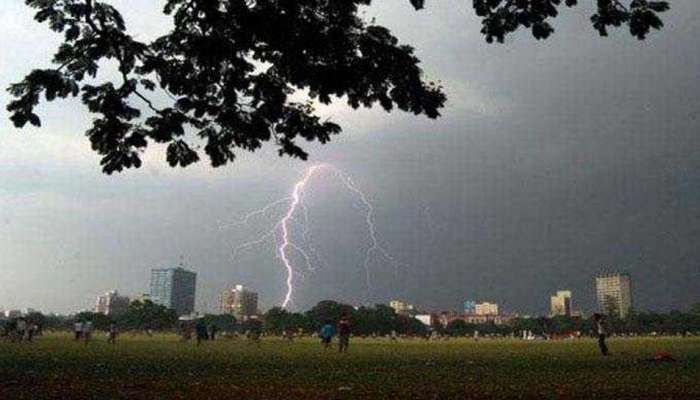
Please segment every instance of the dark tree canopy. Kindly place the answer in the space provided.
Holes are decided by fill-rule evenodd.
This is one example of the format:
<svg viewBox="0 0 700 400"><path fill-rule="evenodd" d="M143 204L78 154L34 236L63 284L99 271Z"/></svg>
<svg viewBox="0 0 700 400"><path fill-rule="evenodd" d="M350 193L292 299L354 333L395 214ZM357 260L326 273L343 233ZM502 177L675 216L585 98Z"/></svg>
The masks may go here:
<svg viewBox="0 0 700 400"><path fill-rule="evenodd" d="M300 138L325 143L342 128L333 122L321 120L313 108L314 102L326 104L343 99L353 108L379 105L388 111L395 108L436 119L446 100L442 87L425 79L412 47L400 43L387 28L359 18L359 7L369 5L372 0L167 0L163 13L173 17L173 30L150 43L139 42L130 35L119 11L107 3L94 0L26 0L27 5L37 10L35 19L65 36L53 59L56 68L35 70L7 90L16 98L7 107L15 126L42 125L34 109L43 95L47 101L79 95L90 112L96 115L91 128L86 132L94 150L101 155L103 171L108 173L142 165L140 155L150 142L167 144L167 160L171 166L187 166L199 160L202 149L215 168L234 160L236 148L252 152L271 139L279 148L279 154L306 159L308 155L297 142ZM529 29L537 40L546 38L554 32L550 22L561 6L575 6L578 0L473 0L474 11L482 20L482 33L488 42L503 42L506 36L522 28ZM669 9L665 1L627 0L589 0L597 3L596 13L591 18L594 28L604 37L610 27L628 26L631 34L643 40L652 28L659 29L663 24L656 14ZM120 77L117 83L97 75L107 60L117 65ZM155 91L166 93L169 106L160 106L150 95ZM296 92L308 94L308 101L294 101ZM409 0L416 9L424 8L424 0Z"/></svg>

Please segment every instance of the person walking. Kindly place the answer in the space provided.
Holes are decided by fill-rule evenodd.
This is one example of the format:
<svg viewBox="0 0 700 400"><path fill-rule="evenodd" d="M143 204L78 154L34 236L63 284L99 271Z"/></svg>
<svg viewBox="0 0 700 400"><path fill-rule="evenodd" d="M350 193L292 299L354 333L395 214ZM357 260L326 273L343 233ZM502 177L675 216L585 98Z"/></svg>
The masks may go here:
<svg viewBox="0 0 700 400"><path fill-rule="evenodd" d="M339 352L343 353L347 352L349 345L350 335L350 331L351 333L349 318L345 315L343 315L340 320L338 324L339 346Z"/></svg>
<svg viewBox="0 0 700 400"><path fill-rule="evenodd" d="M77 341L81 339L83 329L83 325L82 321L78 321L80 320L74 322L74 340Z"/></svg>
<svg viewBox="0 0 700 400"><path fill-rule="evenodd" d="M19 317L16 322L16 334L19 342L22 342L25 338L26 333L28 325L24 317Z"/></svg>
<svg viewBox="0 0 700 400"><path fill-rule="evenodd" d="M196 340L198 346L201 345L201 342L208 339L207 328L204 322L200 317L197 321L195 326Z"/></svg>
<svg viewBox="0 0 700 400"><path fill-rule="evenodd" d="M93 323L90 319L83 324L82 334L84 341L85 345L87 346L91 338L93 330Z"/></svg>
<svg viewBox="0 0 700 400"><path fill-rule="evenodd" d="M32 342L39 331L39 327L38 325L33 323L29 323L27 329L27 340L28 342Z"/></svg>
<svg viewBox="0 0 700 400"><path fill-rule="evenodd" d="M604 317L601 314L595 313L593 315L594 328L597 333L598 339L598 346L603 356L609 355L609 351L606 342L606 338L608 333L607 324Z"/></svg>
<svg viewBox="0 0 700 400"><path fill-rule="evenodd" d="M115 345L118 334L118 329L117 324L113 321L111 321L109 326L108 337L108 343Z"/></svg>
<svg viewBox="0 0 700 400"><path fill-rule="evenodd" d="M330 348L331 342L333 337L335 333L335 328L331 322L327 321L322 327L320 332L321 342L324 348L326 349Z"/></svg>
<svg viewBox="0 0 700 400"><path fill-rule="evenodd" d="M214 324L210 324L208 331L209 332L208 335L209 340L214 341L215 341L216 335L218 332L218 327Z"/></svg>

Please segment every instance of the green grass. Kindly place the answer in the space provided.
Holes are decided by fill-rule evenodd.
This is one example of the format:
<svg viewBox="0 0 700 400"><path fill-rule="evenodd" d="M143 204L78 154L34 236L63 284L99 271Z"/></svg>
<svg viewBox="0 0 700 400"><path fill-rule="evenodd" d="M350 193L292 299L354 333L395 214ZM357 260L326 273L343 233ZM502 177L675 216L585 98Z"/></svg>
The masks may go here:
<svg viewBox="0 0 700 400"><path fill-rule="evenodd" d="M438 342L408 340L392 343L386 340L352 340L349 354L324 351L316 341L305 339L290 344L278 339L266 339L259 345L249 344L243 339L218 341L197 347L190 343L180 343L175 336L148 337L123 335L116 346L109 345L103 337L98 337L87 347L61 335L50 335L30 344L0 342L0 399L89 398L160 399L213 398L260 399L461 399L465 398L618 399L700 399L700 338L614 339L610 341L612 356L605 358L598 354L594 341L525 342L513 340L483 340L456 339ZM641 361L659 351L668 351L679 360L675 363L659 364Z"/></svg>

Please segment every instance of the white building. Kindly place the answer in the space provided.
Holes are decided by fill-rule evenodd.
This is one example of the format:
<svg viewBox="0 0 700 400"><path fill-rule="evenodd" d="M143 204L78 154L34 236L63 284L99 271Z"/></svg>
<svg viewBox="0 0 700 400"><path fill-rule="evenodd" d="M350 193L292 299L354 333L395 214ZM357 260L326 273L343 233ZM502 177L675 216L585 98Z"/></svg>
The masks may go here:
<svg viewBox="0 0 700 400"><path fill-rule="evenodd" d="M10 319L17 318L21 316L22 316L22 314L21 310L5 310L4 313L5 318Z"/></svg>
<svg viewBox="0 0 700 400"><path fill-rule="evenodd" d="M400 300L391 300L389 304L389 305L397 314L402 315L406 315L410 313L414 310L414 306Z"/></svg>
<svg viewBox="0 0 700 400"><path fill-rule="evenodd" d="M123 314L127 312L130 301L128 297L124 296L120 296L116 290L112 290L98 296L96 301L95 312L111 316Z"/></svg>
<svg viewBox="0 0 700 400"><path fill-rule="evenodd" d="M494 303L485 302L481 302L476 304L474 308L475 310L474 315L499 315L499 311L498 304Z"/></svg>
<svg viewBox="0 0 700 400"><path fill-rule="evenodd" d="M220 296L220 312L223 314L233 314L238 321L245 320L253 316L258 314L258 293L252 291L247 289L242 285L236 285L231 289L225 290Z"/></svg>
<svg viewBox="0 0 700 400"><path fill-rule="evenodd" d="M550 314L552 317L557 316L565 316L569 317L572 316L572 292L568 290L559 290L555 295L550 297Z"/></svg>
<svg viewBox="0 0 700 400"><path fill-rule="evenodd" d="M433 316L430 314L421 314L415 316L416 319L425 325L429 327L433 325Z"/></svg>

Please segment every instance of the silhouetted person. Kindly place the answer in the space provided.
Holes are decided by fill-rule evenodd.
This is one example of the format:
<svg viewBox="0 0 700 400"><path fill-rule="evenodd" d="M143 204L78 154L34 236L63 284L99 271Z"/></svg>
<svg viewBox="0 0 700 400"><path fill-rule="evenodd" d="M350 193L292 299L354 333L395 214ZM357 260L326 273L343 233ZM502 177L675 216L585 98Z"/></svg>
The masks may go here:
<svg viewBox="0 0 700 400"><path fill-rule="evenodd" d="M93 323L90 319L83 324L82 334L84 341L85 345L89 345L88 344L91 338L93 330Z"/></svg>
<svg viewBox="0 0 700 400"><path fill-rule="evenodd" d="M595 313L593 316L594 328L596 331L598 338L598 346L603 356L607 356L609 354L608 349L606 344L607 330L607 324L604 318L601 314Z"/></svg>
<svg viewBox="0 0 700 400"><path fill-rule="evenodd" d="M112 321L109 326L108 338L108 342L111 344L116 344L116 340L118 335L118 328L115 322Z"/></svg>
<svg viewBox="0 0 700 400"><path fill-rule="evenodd" d="M80 321L75 321L74 326L74 340L78 341L79 340L81 339L83 328L83 323Z"/></svg>
<svg viewBox="0 0 700 400"><path fill-rule="evenodd" d="M201 320L203 319L198 319L195 326L195 329L197 345L200 345L203 340L207 340L208 337L207 333L207 329L205 323Z"/></svg>
<svg viewBox="0 0 700 400"><path fill-rule="evenodd" d="M262 322L256 316L252 316L249 321L249 339L254 343L259 344L261 339L262 331Z"/></svg>
<svg viewBox="0 0 700 400"><path fill-rule="evenodd" d="M335 333L335 328L331 322L327 321L322 327L320 332L321 342L325 349L329 348L333 337Z"/></svg>
<svg viewBox="0 0 700 400"><path fill-rule="evenodd" d="M351 327L350 329L350 323L347 316L343 315L340 320L338 324L339 348L339 352L343 353L347 352L349 345Z"/></svg>
<svg viewBox="0 0 700 400"><path fill-rule="evenodd" d="M20 342L24 340L28 326L26 321L23 317L19 317L17 320L16 325L16 329L15 327L17 337Z"/></svg>
<svg viewBox="0 0 700 400"><path fill-rule="evenodd" d="M27 332L26 336L28 342L32 342L35 336L38 332L39 331L39 327L37 324L29 323L27 329L26 333Z"/></svg>

